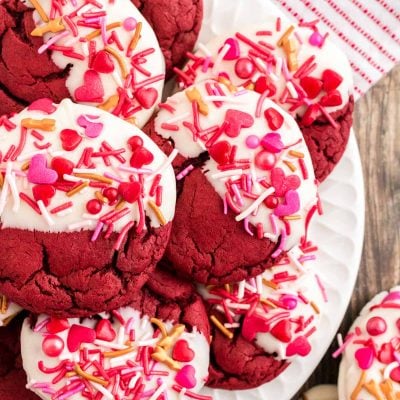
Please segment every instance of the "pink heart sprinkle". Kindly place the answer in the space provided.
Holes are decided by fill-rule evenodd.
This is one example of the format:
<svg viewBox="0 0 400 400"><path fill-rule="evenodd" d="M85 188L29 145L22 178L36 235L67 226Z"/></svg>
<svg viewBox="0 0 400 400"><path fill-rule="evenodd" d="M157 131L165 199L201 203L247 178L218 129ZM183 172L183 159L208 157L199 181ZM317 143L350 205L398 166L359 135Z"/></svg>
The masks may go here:
<svg viewBox="0 0 400 400"><path fill-rule="evenodd" d="M33 111L41 111L47 114L51 114L55 112L57 108L56 108L51 99L46 98L42 98L42 99L37 100L30 104L28 108L28 110Z"/></svg>
<svg viewBox="0 0 400 400"><path fill-rule="evenodd" d="M191 389L195 387L197 383L195 376L195 370L193 366L191 365L186 365L179 371L178 371L175 377L175 381L181 386L187 389Z"/></svg>
<svg viewBox="0 0 400 400"><path fill-rule="evenodd" d="M226 127L225 131L226 135L233 138L239 136L240 132L242 128L248 128L254 125L254 120L253 116L245 112L240 111L238 110L230 109L226 111L225 119Z"/></svg>
<svg viewBox="0 0 400 400"><path fill-rule="evenodd" d="M372 349L368 347L358 349L355 353L355 358L357 361L360 368L360 369L365 370L369 369L373 363L374 359L374 353Z"/></svg>
<svg viewBox="0 0 400 400"><path fill-rule="evenodd" d="M81 115L78 119L77 121L80 127L85 128L85 133L87 137L92 138L97 138L101 133L103 129L103 124L101 123L94 122L88 119L90 116Z"/></svg>
<svg viewBox="0 0 400 400"><path fill-rule="evenodd" d="M85 73L83 78L84 82L82 86L76 89L74 95L76 101L81 102L90 102L99 103L103 102L104 89L99 73L93 70L89 70L85 72Z"/></svg>
<svg viewBox="0 0 400 400"><path fill-rule="evenodd" d="M302 356L303 357L307 356L311 351L311 346L308 340L305 336L298 336L294 341L289 344L286 350L286 356L289 357L296 355Z"/></svg>
<svg viewBox="0 0 400 400"><path fill-rule="evenodd" d="M47 161L45 156L41 154L38 154L33 156L30 162L29 168L27 176L29 182L35 184L51 184L57 181L58 176L57 172L51 169L47 168Z"/></svg>
<svg viewBox="0 0 400 400"><path fill-rule="evenodd" d="M268 151L272 153L279 153L283 150L284 146L281 139L281 135L278 133L271 132L264 136L262 140L261 141L261 145Z"/></svg>
<svg viewBox="0 0 400 400"><path fill-rule="evenodd" d="M225 41L224 46L229 44L229 49L228 51L223 58L225 60L237 60L240 56L240 48L238 40L234 38L229 38Z"/></svg>
<svg viewBox="0 0 400 400"><path fill-rule="evenodd" d="M275 208L274 213L276 216L280 217L292 215L298 211L300 210L300 198L298 192L293 190L289 190L285 195L285 202L284 204L280 204Z"/></svg>

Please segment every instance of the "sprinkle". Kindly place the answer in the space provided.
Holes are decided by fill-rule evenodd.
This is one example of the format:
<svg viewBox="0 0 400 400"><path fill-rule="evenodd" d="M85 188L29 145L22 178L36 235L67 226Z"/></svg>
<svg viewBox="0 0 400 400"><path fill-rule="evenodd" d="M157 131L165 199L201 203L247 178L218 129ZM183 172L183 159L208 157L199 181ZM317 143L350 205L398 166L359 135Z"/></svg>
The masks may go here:
<svg viewBox="0 0 400 400"><path fill-rule="evenodd" d="M211 176L214 179L219 179L233 176L238 175L240 176L242 174L243 170L241 169L234 169L232 170L225 171L217 173L216 173Z"/></svg>
<svg viewBox="0 0 400 400"><path fill-rule="evenodd" d="M156 215L161 225L163 226L167 224L167 222L160 208L151 200L150 201L149 199L148 204L153 211Z"/></svg>
<svg viewBox="0 0 400 400"><path fill-rule="evenodd" d="M340 354L342 354L347 346L348 345L350 344L353 339L354 339L355 335L354 333L349 333L351 334L348 334L344 342L332 355L333 358L337 358Z"/></svg>
<svg viewBox="0 0 400 400"><path fill-rule="evenodd" d="M26 119L22 119L21 124L22 127L32 129L39 129L45 131L54 131L56 128L56 122L54 119L50 119L46 118L41 120L38 120L30 118L24 118Z"/></svg>
<svg viewBox="0 0 400 400"><path fill-rule="evenodd" d="M220 51L214 63L213 71L212 69L213 74L217 74L219 72L220 66L221 63L226 55L229 51L231 47L227 42Z"/></svg>
<svg viewBox="0 0 400 400"><path fill-rule="evenodd" d="M77 364L75 364L74 371L79 375L88 380L92 382L98 383L99 385L106 386L108 385L108 382L89 374L83 371L79 365Z"/></svg>
<svg viewBox="0 0 400 400"><path fill-rule="evenodd" d="M161 128L165 130L171 131L175 131L175 132L179 131L179 127L178 125L170 124L164 122L164 123L161 124Z"/></svg>
<svg viewBox="0 0 400 400"><path fill-rule="evenodd" d="M290 221L299 220L303 218L299 215L290 215L292 216L287 216L283 217L283 220L288 221Z"/></svg>
<svg viewBox="0 0 400 400"><path fill-rule="evenodd" d="M81 178L93 180L104 183L111 184L113 183L112 179L107 178L103 176L91 173L75 173L75 175L76 177Z"/></svg>
<svg viewBox="0 0 400 400"><path fill-rule="evenodd" d="M283 163L293 172L295 172L297 169L293 163L287 160L283 160Z"/></svg>
<svg viewBox="0 0 400 400"><path fill-rule="evenodd" d="M299 158L298 162L301 170L302 171L302 175L304 180L307 180L309 176L308 175L308 171L303 158Z"/></svg>
<svg viewBox="0 0 400 400"><path fill-rule="evenodd" d="M122 244L122 243L127 235L129 230L133 227L135 223L132 220L125 225L121 231L113 248L115 251L119 251Z"/></svg>
<svg viewBox="0 0 400 400"><path fill-rule="evenodd" d="M129 57L131 53L136 47L140 38L140 36L142 29L142 22L138 22L136 27L135 32L129 45L128 55Z"/></svg>
<svg viewBox="0 0 400 400"><path fill-rule="evenodd" d="M13 198L14 203L13 206L13 210L14 212L18 212L20 207L20 199L19 192L17 186L14 172L11 172L12 163L8 161L7 166L8 170L10 165L10 171L6 173L5 178L8 183L10 187Z"/></svg>
<svg viewBox="0 0 400 400"><path fill-rule="evenodd" d="M278 41L277 44L281 48L288 39L291 34L295 29L295 28L292 24L284 33Z"/></svg>
<svg viewBox="0 0 400 400"><path fill-rule="evenodd" d="M164 384L161 384L151 397L150 396L149 400L154 400L158 399L161 394L165 391L167 387L166 383L162 383Z"/></svg>
<svg viewBox="0 0 400 400"><path fill-rule="evenodd" d="M43 21L47 23L48 21L49 23L49 18L47 14L46 13L38 0L31 0L31 3L36 10Z"/></svg>
<svg viewBox="0 0 400 400"><path fill-rule="evenodd" d="M273 289L273 290L277 290L278 289L278 285L273 282L268 280L264 278L263 277L262 281L264 285Z"/></svg>
<svg viewBox="0 0 400 400"><path fill-rule="evenodd" d="M185 91L185 94L192 104L193 103L197 103L198 107L198 110L202 115L207 116L209 112L209 110L208 106L204 101L203 97L202 97L200 92L195 86L193 89L189 89Z"/></svg>
<svg viewBox="0 0 400 400"><path fill-rule="evenodd" d="M260 206L261 204L267 197L275 192L275 188L270 188L266 190L249 206L249 207L240 214L235 217L236 221L238 221L238 222L242 220L248 216Z"/></svg>
<svg viewBox="0 0 400 400"><path fill-rule="evenodd" d="M239 97L221 96L205 96L204 99L206 101L215 102L219 101L229 103L241 104L245 104L246 102L245 100Z"/></svg>
<svg viewBox="0 0 400 400"><path fill-rule="evenodd" d="M50 211L51 214L56 214L67 209L72 207L73 205L73 203L71 202L65 202L67 203L63 203L63 204L52 209Z"/></svg>
<svg viewBox="0 0 400 400"><path fill-rule="evenodd" d="M177 181L181 180L188 175L189 175L190 172L194 170L194 167L191 163L190 165L180 172L176 177L176 178Z"/></svg>
<svg viewBox="0 0 400 400"><path fill-rule="evenodd" d="M86 41L89 41L101 35L101 29L98 29L89 34L85 37ZM123 24L120 22L115 22L110 24L109 24L105 27L106 31L108 31L112 29L120 27Z"/></svg>
<svg viewBox="0 0 400 400"><path fill-rule="evenodd" d="M160 174L162 175L165 170L170 166L176 157L179 153L177 149L174 149L162 165L155 171L151 177L146 178L146 180L153 177L155 175Z"/></svg>
<svg viewBox="0 0 400 400"><path fill-rule="evenodd" d="M126 67L125 62L123 59L116 50L109 46L106 46L104 50L108 53L112 55L117 61L121 70L122 77L125 79L127 78L128 74L127 68Z"/></svg>
<svg viewBox="0 0 400 400"><path fill-rule="evenodd" d="M87 182L83 182L83 183L66 193L67 196L70 197L71 197L78 193L88 186L90 184Z"/></svg>
<svg viewBox="0 0 400 400"><path fill-rule="evenodd" d="M53 226L55 223L51 217L49 213L42 200L37 201L37 203L42 215L48 224L49 226Z"/></svg>
<svg viewBox="0 0 400 400"><path fill-rule="evenodd" d="M68 225L68 229L72 231L72 230L76 230L88 227L90 227L93 225L93 221L91 220L83 220L85 221L80 221L73 224Z"/></svg>
<svg viewBox="0 0 400 400"><path fill-rule="evenodd" d="M128 354L133 352L137 349L136 348L131 346L125 349L114 351L108 352L104 352L103 354L105 358L113 358Z"/></svg>
<svg viewBox="0 0 400 400"><path fill-rule="evenodd" d="M211 315L210 319L219 330L227 337L231 340L233 339L234 335L234 334L227 329L225 327L214 315Z"/></svg>

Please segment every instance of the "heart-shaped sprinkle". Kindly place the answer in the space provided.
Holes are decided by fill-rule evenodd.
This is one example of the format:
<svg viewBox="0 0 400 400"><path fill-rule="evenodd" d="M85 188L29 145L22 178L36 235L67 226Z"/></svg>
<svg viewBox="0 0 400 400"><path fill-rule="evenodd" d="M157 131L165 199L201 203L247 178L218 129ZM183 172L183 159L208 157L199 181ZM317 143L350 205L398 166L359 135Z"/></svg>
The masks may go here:
<svg viewBox="0 0 400 400"><path fill-rule="evenodd" d="M400 367L397 367L393 369L390 374L390 378L395 382L400 383Z"/></svg>
<svg viewBox="0 0 400 400"><path fill-rule="evenodd" d="M46 328L49 334L56 334L64 331L68 329L70 325L67 319L59 319L52 317L46 325Z"/></svg>
<svg viewBox="0 0 400 400"><path fill-rule="evenodd" d="M308 126L312 125L321 114L320 108L318 104L311 104L307 109L304 115L303 116L301 121L304 126Z"/></svg>
<svg viewBox="0 0 400 400"><path fill-rule="evenodd" d="M229 60L229 61L233 60L237 60L240 56L240 48L238 40L234 38L229 38L225 41L224 46L228 44L229 48L229 49L223 58L225 60Z"/></svg>
<svg viewBox="0 0 400 400"><path fill-rule="evenodd" d="M395 361L394 353L394 349L391 343L383 343L378 353L378 357L379 361L385 364L390 364Z"/></svg>
<svg viewBox="0 0 400 400"><path fill-rule="evenodd" d="M187 389L191 389L195 387L197 383L195 376L195 370L193 366L191 365L186 365L179 371L178 371L175 377L175 381L182 387Z"/></svg>
<svg viewBox="0 0 400 400"><path fill-rule="evenodd" d="M103 129L103 124L99 122L92 121L90 118L95 118L97 119L99 117L93 117L81 115L78 119L77 121L79 126L80 126L85 129L85 135L90 138L95 138L99 137Z"/></svg>
<svg viewBox="0 0 400 400"><path fill-rule="evenodd" d="M277 130L281 128L283 124L284 120L284 118L281 113L274 108L270 107L264 111L264 115L267 121L269 128L273 130Z"/></svg>
<svg viewBox="0 0 400 400"><path fill-rule="evenodd" d="M255 163L257 167L263 170L271 170L275 165L276 161L276 157L273 153L264 150L256 154L255 161Z"/></svg>
<svg viewBox="0 0 400 400"><path fill-rule="evenodd" d="M195 355L194 352L189 346L188 342L185 340L178 340L175 345L172 354L173 359L180 362L189 362L193 360Z"/></svg>
<svg viewBox="0 0 400 400"><path fill-rule="evenodd" d="M71 161L62 157L54 157L51 162L51 168L57 172L58 176L58 180L63 180L63 178L64 174L68 175L72 174L74 166L74 163Z"/></svg>
<svg viewBox="0 0 400 400"><path fill-rule="evenodd" d="M137 100L142 107L146 109L151 109L152 107L156 102L158 97L158 93L156 89L154 88L140 88L135 92L135 96Z"/></svg>
<svg viewBox="0 0 400 400"><path fill-rule="evenodd" d="M91 70L87 70L84 75L84 84L76 89L74 95L76 101L80 102L99 103L103 103L104 89L100 76L97 71Z"/></svg>
<svg viewBox="0 0 400 400"><path fill-rule="evenodd" d="M355 352L355 359L356 359L360 369L364 370L368 370L371 366L373 364L374 358L374 353L372 349L368 347L364 347L359 349Z"/></svg>
<svg viewBox="0 0 400 400"><path fill-rule="evenodd" d="M307 76L303 77L300 81L300 86L303 88L307 95L309 99L313 99L316 98L321 91L322 90L323 82L319 79L313 77Z"/></svg>
<svg viewBox="0 0 400 400"><path fill-rule="evenodd" d="M270 328L267 320L255 314L249 316L245 316L242 325L242 335L245 339L249 341L253 341L256 337L257 333L265 333L269 332Z"/></svg>
<svg viewBox="0 0 400 400"><path fill-rule="evenodd" d="M342 98L341 93L337 90L333 90L326 95L321 98L320 100L320 104L325 107L329 107L340 106L342 103Z"/></svg>
<svg viewBox="0 0 400 400"><path fill-rule="evenodd" d="M138 182L124 182L119 185L118 189L118 193L120 194L123 199L129 203L133 203L137 201L140 195L142 187L140 183Z"/></svg>
<svg viewBox="0 0 400 400"><path fill-rule="evenodd" d="M311 346L308 340L305 336L299 336L292 342L287 346L286 351L286 356L289 357L297 355L304 357L308 355L311 351Z"/></svg>
<svg viewBox="0 0 400 400"><path fill-rule="evenodd" d="M114 71L115 67L114 68L114 63L109 53L103 50L100 50L102 51L97 52L93 60L92 65L92 69L100 73L111 73Z"/></svg>
<svg viewBox="0 0 400 400"><path fill-rule="evenodd" d="M272 153L279 153L283 150L284 146L281 139L281 135L278 133L271 132L264 136L261 141L261 145L268 151Z"/></svg>
<svg viewBox="0 0 400 400"><path fill-rule="evenodd" d="M81 343L93 343L96 339L96 334L95 330L84 326L73 324L68 332L67 343L67 347L70 352L76 352L80 347Z"/></svg>
<svg viewBox="0 0 400 400"><path fill-rule="evenodd" d="M78 133L78 132L72 129L65 129L60 132L60 137L62 145L62 148L67 151L72 151L78 147L82 140L82 138Z"/></svg>
<svg viewBox="0 0 400 400"><path fill-rule="evenodd" d="M133 152L138 148L143 146L143 139L139 136L133 136L128 140L128 144L130 148Z"/></svg>
<svg viewBox="0 0 400 400"><path fill-rule="evenodd" d="M280 204L275 208L274 213L276 216L281 217L292 215L299 211L300 209L300 198L298 192L293 190L289 190L285 195L285 202L284 204Z"/></svg>
<svg viewBox="0 0 400 400"><path fill-rule="evenodd" d="M269 97L275 96L277 89L274 83L266 76L261 76L256 80L254 90L258 93L263 94L267 92Z"/></svg>
<svg viewBox="0 0 400 400"><path fill-rule="evenodd" d="M34 199L37 201L42 200L45 206L47 207L50 203L51 198L53 198L56 192L54 186L46 184L47 185L41 184L32 187L32 191Z"/></svg>
<svg viewBox="0 0 400 400"><path fill-rule="evenodd" d="M377 336L382 334L386 332L387 328L387 326L386 322L382 317L376 316L375 317L371 317L367 322L366 329L368 333L372 336Z"/></svg>
<svg viewBox="0 0 400 400"><path fill-rule="evenodd" d="M47 335L43 340L42 345L42 349L45 354L50 357L57 357L61 354L64 349L65 344L61 337L60 337L56 335Z"/></svg>
<svg viewBox="0 0 400 400"><path fill-rule="evenodd" d="M100 340L111 342L115 339L116 335L116 333L112 326L111 322L109 320L103 319L98 322L98 323L95 329L96 333L96 338Z"/></svg>
<svg viewBox="0 0 400 400"><path fill-rule="evenodd" d="M301 183L300 178L296 175L290 175L286 177L284 171L280 168L274 168L271 172L271 183L275 190L275 195L279 197L283 197L289 190L295 190L299 188Z"/></svg>
<svg viewBox="0 0 400 400"><path fill-rule="evenodd" d="M29 168L27 176L29 182L35 184L52 184L56 182L58 177L57 172L47 167L47 162L46 157L42 154L38 154L33 156L30 162Z"/></svg>
<svg viewBox="0 0 400 400"><path fill-rule="evenodd" d="M209 151L210 156L219 164L227 164L229 161L231 150L231 146L229 142L227 141L221 141L212 145Z"/></svg>
<svg viewBox="0 0 400 400"><path fill-rule="evenodd" d="M46 98L42 98L42 99L37 100L30 104L28 108L28 110L33 111L41 111L45 113L46 114L51 114L55 112L57 108L56 107L51 99Z"/></svg>
<svg viewBox="0 0 400 400"><path fill-rule="evenodd" d="M395 291L391 292L384 298L383 302L388 302L399 301L400 299L400 291Z"/></svg>
<svg viewBox="0 0 400 400"><path fill-rule="evenodd" d="M239 111L240 110L229 109L226 113L225 118L225 122L227 125L225 131L226 135L232 138L239 136L240 132L242 128L248 128L254 125L254 120L253 116L245 112Z"/></svg>
<svg viewBox="0 0 400 400"><path fill-rule="evenodd" d="M271 329L270 333L276 338L280 341L284 343L288 343L290 342L292 338L291 331L291 322L287 319L285 319L280 321Z"/></svg>
<svg viewBox="0 0 400 400"><path fill-rule="evenodd" d="M140 168L144 165L147 165L152 163L154 159L154 156L150 151L143 147L138 147L134 152L130 160L130 163L131 167L136 168Z"/></svg>
<svg viewBox="0 0 400 400"><path fill-rule="evenodd" d="M343 79L338 73L332 70L328 69L324 70L324 71L322 75L323 85L323 89L328 92L337 89L338 86L342 83Z"/></svg>

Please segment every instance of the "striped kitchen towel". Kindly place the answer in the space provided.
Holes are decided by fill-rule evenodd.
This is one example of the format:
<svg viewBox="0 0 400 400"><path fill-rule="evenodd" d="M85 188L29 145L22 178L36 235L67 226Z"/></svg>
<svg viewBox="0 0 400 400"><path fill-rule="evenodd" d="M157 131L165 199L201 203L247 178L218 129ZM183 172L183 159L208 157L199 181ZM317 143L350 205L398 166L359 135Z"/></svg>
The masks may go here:
<svg viewBox="0 0 400 400"><path fill-rule="evenodd" d="M321 32L328 32L331 37L347 54L354 72L356 97L361 96L385 74L391 70L400 60L400 0L270 0L274 3L290 17L299 20L310 21L318 19L320 21L319 28Z"/></svg>

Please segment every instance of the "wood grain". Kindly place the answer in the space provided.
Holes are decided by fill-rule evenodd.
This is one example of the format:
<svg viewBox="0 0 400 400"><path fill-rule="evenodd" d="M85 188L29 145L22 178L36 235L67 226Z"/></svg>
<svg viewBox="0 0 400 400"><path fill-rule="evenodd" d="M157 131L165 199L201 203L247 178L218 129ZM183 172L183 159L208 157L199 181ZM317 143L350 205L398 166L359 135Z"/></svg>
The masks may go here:
<svg viewBox="0 0 400 400"><path fill-rule="evenodd" d="M366 196L366 222L365 241L362 260L359 274L352 300L340 329L341 333L346 333L361 309L369 299L382 290L386 290L400 283L400 65L375 86L357 103L354 126L360 150L363 166ZM337 382L339 360L333 360L331 355L336 347L335 341L317 369L308 381L303 390L319 384Z"/></svg>

